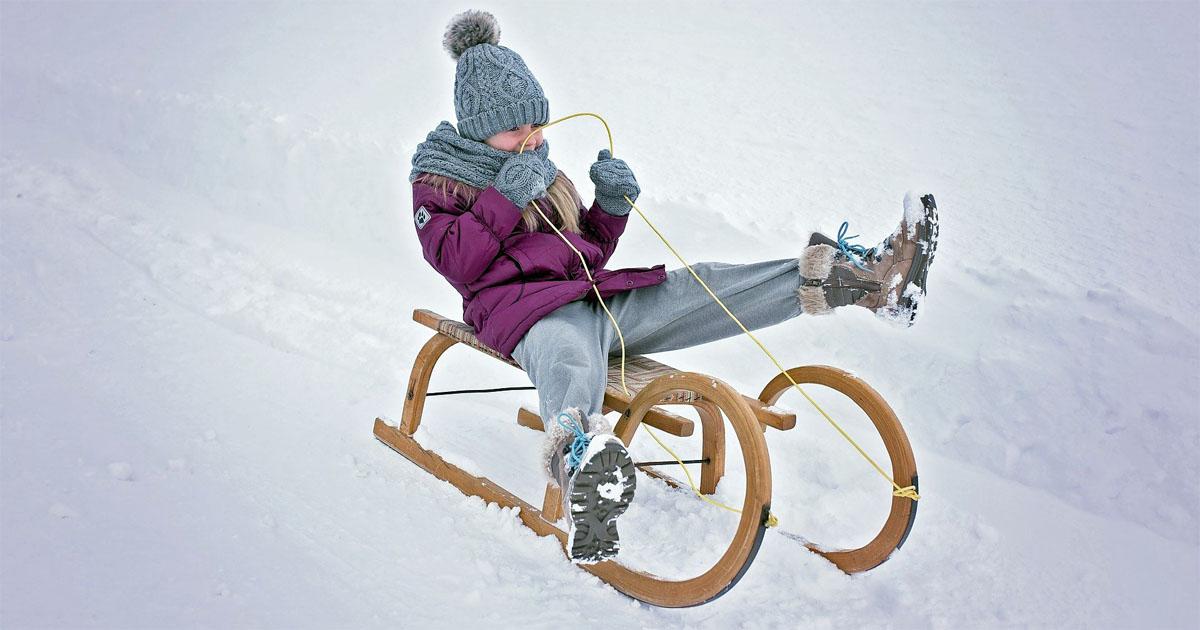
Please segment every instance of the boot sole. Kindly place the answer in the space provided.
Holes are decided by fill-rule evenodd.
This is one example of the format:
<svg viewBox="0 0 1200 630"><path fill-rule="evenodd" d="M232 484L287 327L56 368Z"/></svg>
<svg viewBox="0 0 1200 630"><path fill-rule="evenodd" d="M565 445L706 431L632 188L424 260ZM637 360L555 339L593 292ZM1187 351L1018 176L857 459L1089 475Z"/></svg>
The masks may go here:
<svg viewBox="0 0 1200 630"><path fill-rule="evenodd" d="M623 445L614 437L609 437L603 446L582 464L571 485L568 508L571 526L568 535L568 551L573 562L581 564L595 563L616 556L619 551L619 537L615 521L627 509L633 498L636 486L635 467Z"/></svg>
<svg viewBox="0 0 1200 630"><path fill-rule="evenodd" d="M913 326L921 301L927 293L926 286L929 267L932 265L936 253L939 231L939 223L935 199L931 193L921 197L925 215L917 228L918 254L914 259L905 279L905 286L917 286L920 290L920 299L915 299L910 295L901 295L895 310L899 314L907 313L907 326Z"/></svg>

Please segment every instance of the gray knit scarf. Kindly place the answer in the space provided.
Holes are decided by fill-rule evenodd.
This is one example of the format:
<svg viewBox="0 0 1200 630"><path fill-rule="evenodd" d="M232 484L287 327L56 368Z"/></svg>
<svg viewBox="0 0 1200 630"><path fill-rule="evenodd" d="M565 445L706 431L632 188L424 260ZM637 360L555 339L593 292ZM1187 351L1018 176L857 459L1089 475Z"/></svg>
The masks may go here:
<svg viewBox="0 0 1200 630"><path fill-rule="evenodd" d="M446 176L465 183L476 188L483 189L494 183L501 165L516 153L498 150L484 143L462 137L451 123L443 120L427 137L425 142L419 144L412 158L413 169L410 174L410 184L423 172ZM543 161L546 168L548 182L552 182L557 173L557 168L548 158L549 144L545 141L536 149L531 151Z"/></svg>

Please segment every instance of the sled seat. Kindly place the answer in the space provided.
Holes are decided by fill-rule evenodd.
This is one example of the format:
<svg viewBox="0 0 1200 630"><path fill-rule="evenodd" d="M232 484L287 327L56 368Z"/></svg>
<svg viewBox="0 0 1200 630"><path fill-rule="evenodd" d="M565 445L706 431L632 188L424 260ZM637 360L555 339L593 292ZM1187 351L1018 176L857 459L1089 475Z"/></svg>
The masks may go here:
<svg viewBox="0 0 1200 630"><path fill-rule="evenodd" d="M624 412L629 406L632 399L649 383L662 376L681 373L681 371L644 356L629 356L625 363L625 383L628 388L628 395L621 385L621 357L610 358L604 405L606 411L614 410ZM414 320L453 340L520 369L520 365L512 359L507 359L478 340L471 327L462 322L445 317L427 309L416 309L413 315ZM781 430L793 429L796 423L796 414L779 410L757 398L742 394L761 425ZM643 421L650 425L678 436L691 436L695 430L691 420L655 407ZM686 390L672 390L664 393L659 404L701 406L706 402L702 394ZM521 425L540 430L543 424L535 412L525 409L519 412L518 421Z"/></svg>

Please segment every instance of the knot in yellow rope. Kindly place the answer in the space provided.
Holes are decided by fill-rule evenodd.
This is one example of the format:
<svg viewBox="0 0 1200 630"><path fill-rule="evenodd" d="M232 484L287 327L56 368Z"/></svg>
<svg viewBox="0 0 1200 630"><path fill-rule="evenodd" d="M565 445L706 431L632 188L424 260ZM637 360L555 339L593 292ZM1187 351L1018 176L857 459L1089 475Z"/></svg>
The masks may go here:
<svg viewBox="0 0 1200 630"><path fill-rule="evenodd" d="M902 488L898 488L893 491L893 496L909 499L915 501L919 500L920 496L915 487L910 485Z"/></svg>

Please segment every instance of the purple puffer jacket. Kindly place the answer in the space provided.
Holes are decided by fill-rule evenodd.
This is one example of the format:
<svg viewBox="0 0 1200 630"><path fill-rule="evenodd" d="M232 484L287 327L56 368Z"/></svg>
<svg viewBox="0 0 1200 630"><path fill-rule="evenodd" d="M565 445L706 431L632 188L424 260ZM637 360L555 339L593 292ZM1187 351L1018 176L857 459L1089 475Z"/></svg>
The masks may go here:
<svg viewBox="0 0 1200 630"><path fill-rule="evenodd" d="M463 297L464 321L474 329L479 339L508 359L523 335L541 318L565 304L591 295L592 286L577 256L555 232L525 232L519 208L491 186L482 191L472 205L463 196L444 196L436 187L420 182L413 184L414 221L425 259L455 287ZM601 269L613 253L628 218L608 215L596 203L581 216L581 234L563 233L583 255L603 297L664 282L666 275L664 266L610 270Z"/></svg>

